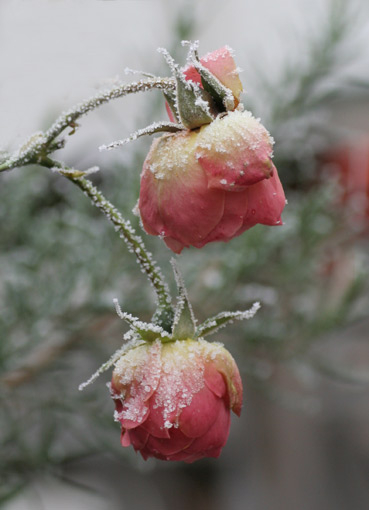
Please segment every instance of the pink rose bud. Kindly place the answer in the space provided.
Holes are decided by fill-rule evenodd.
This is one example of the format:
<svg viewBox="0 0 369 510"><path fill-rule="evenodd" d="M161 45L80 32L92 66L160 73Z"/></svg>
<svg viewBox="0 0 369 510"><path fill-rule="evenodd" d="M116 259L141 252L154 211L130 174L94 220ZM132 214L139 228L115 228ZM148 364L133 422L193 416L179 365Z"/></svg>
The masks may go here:
<svg viewBox="0 0 369 510"><path fill-rule="evenodd" d="M230 423L230 409L240 416L242 401L242 384L237 366L230 353L219 344L211 343L201 339L197 341L188 339L165 343L159 340L139 346L130 350L119 359L114 370L111 385L111 393L116 405L115 418L121 425L122 430L121 441L122 446L126 447L132 444L135 450L140 452L143 458L153 457L164 460L183 461L190 463L205 457L218 457L228 438Z"/></svg>
<svg viewBox="0 0 369 510"><path fill-rule="evenodd" d="M239 71L233 58L233 51L227 46L226 46L205 55L205 56L200 59L200 63L208 70L226 87L232 92L235 102L235 108L239 103L240 95L243 89L239 76ZM202 86L201 78L199 73L193 65L188 65L182 70L186 79L198 84ZM169 117L172 122L175 120L168 103L166 103L166 107Z"/></svg>
<svg viewBox="0 0 369 510"><path fill-rule="evenodd" d="M210 123L202 126L198 129L181 131L174 134L166 134L155 140L144 163L141 179L139 209L144 228L149 234L162 236L167 245L176 253L180 253L184 247L194 246L200 248L212 241L228 241L257 224L272 225L282 225L281 214L285 204L285 195L275 167L272 162L272 148L273 142L267 131L258 120L254 118L250 112L235 110L219 116Z"/></svg>

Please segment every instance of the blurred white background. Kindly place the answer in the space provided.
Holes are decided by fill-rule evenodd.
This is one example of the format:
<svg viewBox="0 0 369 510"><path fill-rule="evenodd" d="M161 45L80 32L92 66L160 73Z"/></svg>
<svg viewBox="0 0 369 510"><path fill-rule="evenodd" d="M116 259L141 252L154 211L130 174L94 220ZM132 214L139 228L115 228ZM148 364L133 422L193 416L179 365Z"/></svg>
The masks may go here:
<svg viewBox="0 0 369 510"><path fill-rule="evenodd" d="M21 143L23 139L49 122L54 115L96 92L118 77L129 80L124 74L125 67L166 74L167 70L155 48L160 46L171 47L173 26L182 8L192 13L197 22L194 37L201 40L201 54L227 44L235 50L238 64L244 71L242 79L248 93L254 94L252 72L255 65L268 76L278 80L278 73L286 59L304 61L304 39L320 29L319 19L324 18L328 0L181 0L120 0L114 1L80 0L0 0L0 113L0 148L9 150ZM362 58L355 59L355 74L369 75L369 29L369 23L364 24L355 35L357 46L363 50ZM144 98L124 98L124 119L119 119L123 130L135 125L135 115L139 114ZM359 11L362 19L369 18L369 2L362 1L349 3ZM102 128L94 125L94 132Z"/></svg>

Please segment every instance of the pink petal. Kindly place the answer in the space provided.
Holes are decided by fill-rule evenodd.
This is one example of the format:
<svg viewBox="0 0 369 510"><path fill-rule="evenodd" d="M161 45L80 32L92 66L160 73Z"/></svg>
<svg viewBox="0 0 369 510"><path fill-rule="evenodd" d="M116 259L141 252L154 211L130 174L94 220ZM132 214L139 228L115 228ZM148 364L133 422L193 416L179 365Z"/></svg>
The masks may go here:
<svg viewBox="0 0 369 510"><path fill-rule="evenodd" d="M202 451L208 457L211 450L222 448L226 443L228 438L230 426L230 412L223 400L222 404L219 408L219 411L217 416L211 427L203 436L196 438L190 446L184 451L191 454L195 454Z"/></svg>
<svg viewBox="0 0 369 510"><path fill-rule="evenodd" d="M222 405L222 400L217 397L214 393L205 386L200 391L193 396L190 405L184 408L179 418L179 426L181 431L187 436L193 438L201 436L207 432L213 423L219 413L219 409Z"/></svg>
<svg viewBox="0 0 369 510"><path fill-rule="evenodd" d="M276 168L274 167L273 177L267 180L262 181L252 186L247 189L247 207L244 217L243 229L248 228L258 223L266 225L281 225L281 214L285 205L285 196Z"/></svg>
<svg viewBox="0 0 369 510"><path fill-rule="evenodd" d="M178 175L176 181L171 183L161 196L160 210L165 226L165 234L178 240L186 246L201 244L206 235L215 227L220 220L223 214L224 200L224 193L220 190L209 190L207 186L207 179L200 167L194 169L188 168L187 175Z"/></svg>
<svg viewBox="0 0 369 510"><path fill-rule="evenodd" d="M129 398L124 401L123 410L117 417L121 425L126 429L132 429L137 427L146 421L149 414L149 408L145 404L140 398Z"/></svg>
<svg viewBox="0 0 369 510"><path fill-rule="evenodd" d="M247 196L245 192L225 192L224 212L222 218L218 224L208 235L203 242L203 246L209 242L218 241L222 241L226 242L238 235L238 231L242 228L244 221L243 217L247 202Z"/></svg>
<svg viewBox="0 0 369 510"><path fill-rule="evenodd" d="M227 384L227 391L228 397L227 401L228 407L230 407L236 415L240 416L242 407L243 391L242 382L237 365L230 353L226 350L224 356L219 356L214 359L213 362L217 370L224 375L225 380Z"/></svg>
<svg viewBox="0 0 369 510"><path fill-rule="evenodd" d="M200 244L209 232L216 226L223 214L224 192L220 190L209 190L206 177L190 149L196 138L196 133L191 133L161 137L154 142L148 157L145 162L141 180L139 207L142 221L145 229L148 233L159 235L173 239L185 246ZM150 169L155 163L159 169L160 179L156 178Z"/></svg>
<svg viewBox="0 0 369 510"><path fill-rule="evenodd" d="M204 376L206 386L218 397L221 398L226 394L227 389L225 381L223 375L220 373L218 371L212 363L207 363L205 367Z"/></svg>
<svg viewBox="0 0 369 510"><path fill-rule="evenodd" d="M141 427L137 427L136 429L133 429L129 431L129 432L131 443L136 451L138 450L142 450L146 445L150 434Z"/></svg>
<svg viewBox="0 0 369 510"><path fill-rule="evenodd" d="M181 451L188 447L193 441L193 439L186 436L178 429L173 428L170 429L170 437L167 439L156 438L152 436L150 436L146 446L149 450L155 454L158 454L166 456L172 455Z"/></svg>
<svg viewBox="0 0 369 510"><path fill-rule="evenodd" d="M235 62L229 48L227 47L223 47L207 54L199 60L200 62L216 76L222 84L229 88L233 93L234 97L238 100L242 91L242 84L239 78ZM191 80L197 83L201 83L201 77L192 65L184 69L184 72L186 79Z"/></svg>
<svg viewBox="0 0 369 510"><path fill-rule="evenodd" d="M164 239L165 244L167 245L169 249L170 249L175 253L179 255L185 246L184 244L171 237L166 236Z"/></svg>
<svg viewBox="0 0 369 510"><path fill-rule="evenodd" d="M122 447L127 447L131 445L131 443L129 431L128 431L123 428L122 427L121 434L121 443Z"/></svg>
<svg viewBox="0 0 369 510"><path fill-rule="evenodd" d="M207 175L209 188L223 189L229 191L239 191L271 176L274 168L271 160L272 150L272 141L266 129L250 112L233 111L227 115L216 119L210 124L202 128L199 132L196 151L197 159Z"/></svg>
<svg viewBox="0 0 369 510"><path fill-rule="evenodd" d="M151 435L157 438L170 438L169 432L167 427L165 427L165 422L168 418L164 418L164 407L156 407L154 398L149 402L150 410L150 414L149 418L144 425L144 429Z"/></svg>

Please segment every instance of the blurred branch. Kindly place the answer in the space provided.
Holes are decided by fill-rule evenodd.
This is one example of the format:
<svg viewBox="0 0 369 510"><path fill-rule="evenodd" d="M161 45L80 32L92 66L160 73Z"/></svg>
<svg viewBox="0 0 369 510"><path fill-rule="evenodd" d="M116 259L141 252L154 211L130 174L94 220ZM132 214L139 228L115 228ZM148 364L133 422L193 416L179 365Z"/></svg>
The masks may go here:
<svg viewBox="0 0 369 510"><path fill-rule="evenodd" d="M130 222L124 219L120 213L103 195L90 181L80 176L82 172L66 167L62 163L44 157L39 163L43 166L57 170L70 181L77 185L92 202L108 219L114 225L116 230L126 243L130 252L134 253L138 262L148 278L156 292L158 302L158 306L154 316L155 320L165 327L169 327L173 317L173 310L171 304L171 298L168 287L160 270L152 258L151 253L147 251L141 237L136 234Z"/></svg>
<svg viewBox="0 0 369 510"><path fill-rule="evenodd" d="M26 383L42 371L49 367L68 350L76 345L84 337L103 331L111 321L116 319L114 315L110 314L102 317L94 321L86 328L79 332L68 337L61 342L56 343L52 345L41 346L38 350L32 352L29 358L18 368L5 373L0 379L0 383L11 388L17 387Z"/></svg>

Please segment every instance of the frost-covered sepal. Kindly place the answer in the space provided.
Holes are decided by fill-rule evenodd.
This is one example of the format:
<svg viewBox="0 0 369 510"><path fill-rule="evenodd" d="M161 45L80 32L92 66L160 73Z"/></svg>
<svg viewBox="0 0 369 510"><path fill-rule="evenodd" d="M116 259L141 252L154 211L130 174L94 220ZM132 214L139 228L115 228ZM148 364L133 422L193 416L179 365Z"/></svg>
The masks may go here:
<svg viewBox="0 0 369 510"><path fill-rule="evenodd" d="M158 338L163 341L170 341L171 339L170 335L161 327L155 324L145 322L141 321L137 318L128 313L122 311L120 307L117 299L114 299L114 302L117 314L121 319L126 321L130 326L134 333L140 337L143 341L148 342L152 342L158 339Z"/></svg>
<svg viewBox="0 0 369 510"><path fill-rule="evenodd" d="M172 329L172 337L180 340L194 337L196 328L196 323L191 305L189 301L187 291L184 284L183 278L174 259L171 260L171 261L179 293L175 313Z"/></svg>
<svg viewBox="0 0 369 510"><path fill-rule="evenodd" d="M176 82L176 96L173 104L174 114L178 116L180 121L184 127L191 130L200 127L213 121L217 113L215 107L213 100L209 93L199 87L197 83L187 80L183 72L175 62L167 50L163 48L159 48L158 52L162 53L171 70Z"/></svg>
<svg viewBox="0 0 369 510"><path fill-rule="evenodd" d="M203 65L199 59L197 51L198 47L198 41L192 42L183 41L182 43L189 43L189 48L188 61L192 64L201 77L201 82L205 91L207 91L213 99L220 113L227 111L233 111L235 108L235 100L232 91L220 82L220 80L208 69Z"/></svg>
<svg viewBox="0 0 369 510"><path fill-rule="evenodd" d="M225 327L227 324L231 324L235 320L243 320L252 318L260 308L260 302L255 302L250 309L245 311L228 312L221 312L215 316L206 320L200 325L196 329L196 337L203 337L212 334L216 332L221 328Z"/></svg>
<svg viewBox="0 0 369 510"><path fill-rule="evenodd" d="M156 122L142 129L137 130L128 137L124 139L112 142L107 145L101 145L99 148L100 151L111 150L119 147L137 139L142 136L155 134L160 132L173 133L180 131L184 129L182 125L170 122Z"/></svg>

